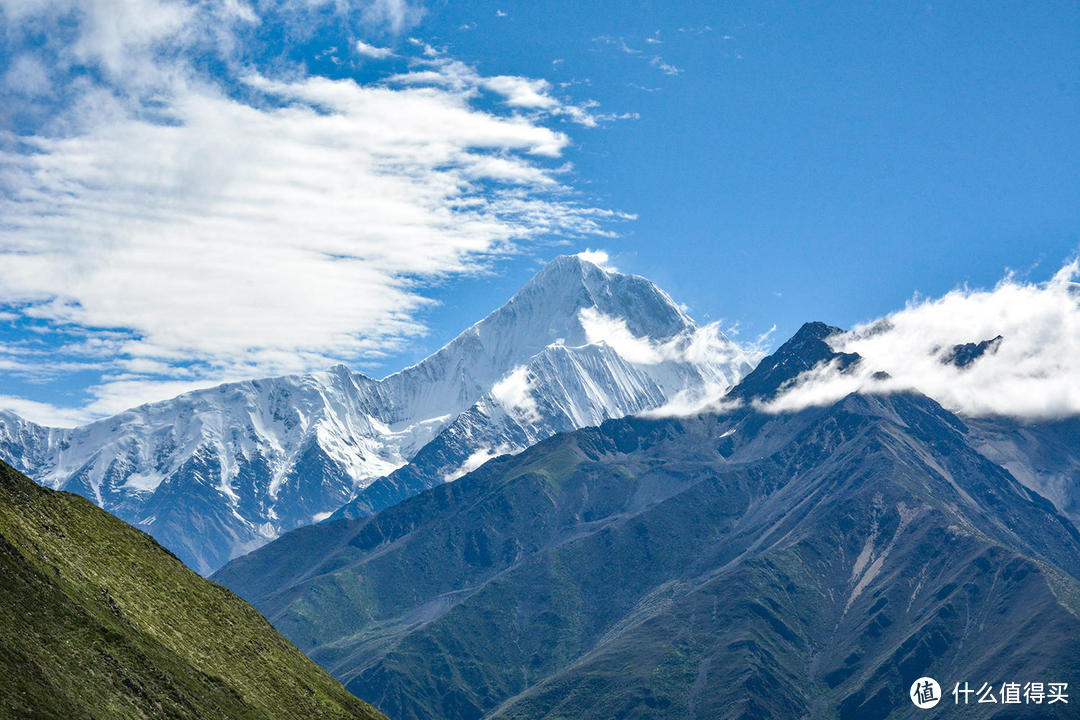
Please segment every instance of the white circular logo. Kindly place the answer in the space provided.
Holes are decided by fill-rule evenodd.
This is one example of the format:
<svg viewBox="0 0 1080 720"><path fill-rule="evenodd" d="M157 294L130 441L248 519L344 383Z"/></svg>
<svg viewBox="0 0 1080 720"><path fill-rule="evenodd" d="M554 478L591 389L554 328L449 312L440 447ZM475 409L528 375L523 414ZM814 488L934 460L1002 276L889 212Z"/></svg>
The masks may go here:
<svg viewBox="0 0 1080 720"><path fill-rule="evenodd" d="M912 684L909 693L911 700L915 706L921 709L929 709L934 707L941 701L941 690L937 681L930 677L921 677Z"/></svg>

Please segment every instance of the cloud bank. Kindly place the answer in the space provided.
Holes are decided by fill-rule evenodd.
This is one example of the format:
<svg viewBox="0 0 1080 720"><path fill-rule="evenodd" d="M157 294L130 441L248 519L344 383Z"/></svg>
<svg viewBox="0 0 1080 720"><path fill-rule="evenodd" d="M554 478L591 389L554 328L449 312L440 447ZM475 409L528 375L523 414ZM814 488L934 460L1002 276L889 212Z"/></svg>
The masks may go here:
<svg viewBox="0 0 1080 720"><path fill-rule="evenodd" d="M1009 275L991 289L959 288L937 299L914 299L903 309L829 340L835 351L860 353L864 360L852 371L841 373L831 364L804 373L791 388L763 409L781 411L834 402L852 392L891 392L915 389L933 398L948 409L969 416L1003 415L1034 420L1053 419L1080 414L1080 286L1075 282L1080 274L1080 262L1073 260L1046 282L1026 282ZM948 361L954 346L990 340L1000 335L1001 342L964 368Z"/></svg>

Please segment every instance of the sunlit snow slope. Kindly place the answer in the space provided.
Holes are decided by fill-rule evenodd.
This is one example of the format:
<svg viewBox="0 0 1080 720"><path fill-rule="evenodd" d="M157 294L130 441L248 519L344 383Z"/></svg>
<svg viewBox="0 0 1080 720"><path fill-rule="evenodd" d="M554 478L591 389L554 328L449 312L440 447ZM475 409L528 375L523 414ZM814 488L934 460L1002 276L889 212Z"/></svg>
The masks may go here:
<svg viewBox="0 0 1080 720"><path fill-rule="evenodd" d="M192 567L205 573L289 530L325 518L351 500L352 515L389 505L434 483L452 480L497 454L519 451L550 435L658 406L674 398L716 391L732 385L751 369L754 359L713 327L698 327L670 297L644 278L609 271L571 255L553 260L505 304L424 361L378 381L339 366L323 372L227 384L150 404L74 429L46 428L0 411L0 457L49 487L76 492L151 534ZM422 461L393 474L416 457Z"/></svg>

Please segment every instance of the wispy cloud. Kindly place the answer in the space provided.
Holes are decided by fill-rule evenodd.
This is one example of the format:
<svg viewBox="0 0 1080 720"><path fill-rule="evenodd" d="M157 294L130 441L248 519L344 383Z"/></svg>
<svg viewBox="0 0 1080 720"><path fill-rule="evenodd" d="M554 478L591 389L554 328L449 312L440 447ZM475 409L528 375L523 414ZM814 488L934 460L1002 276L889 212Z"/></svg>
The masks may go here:
<svg viewBox="0 0 1080 720"><path fill-rule="evenodd" d="M375 46L360 40L357 40L354 45L358 54L365 57L373 59L385 59L394 56L393 50L387 48Z"/></svg>
<svg viewBox="0 0 1080 720"><path fill-rule="evenodd" d="M610 271L617 271L617 268L611 263L611 259L609 253L602 249L587 249L576 254L578 257L603 269Z"/></svg>
<svg viewBox="0 0 1080 720"><path fill-rule="evenodd" d="M533 395L528 369L525 365L519 365L492 386L491 393L492 397L501 404L505 411L522 423L534 423L540 421L539 407Z"/></svg>
<svg viewBox="0 0 1080 720"><path fill-rule="evenodd" d="M684 71L680 68L667 61L661 56L654 53L651 47L648 52L630 45L625 38L602 35L593 39L594 44L610 47L624 54L632 56L638 56L647 61L648 65L667 75L676 76ZM654 46L663 42L659 37L659 30L652 35L633 42L643 42L647 45Z"/></svg>
<svg viewBox="0 0 1080 720"><path fill-rule="evenodd" d="M378 26L385 25L394 33L399 33L417 23L424 14L424 9L421 4L409 2L405 0L372 0L364 5L363 18L369 24ZM339 0L300 0L301 3L305 2L317 5L335 4L348 6L348 3L343 3Z"/></svg>
<svg viewBox="0 0 1080 720"><path fill-rule="evenodd" d="M684 70L666 61L661 56L655 56L650 59L650 65L658 69L665 74L673 76L680 74Z"/></svg>
<svg viewBox="0 0 1080 720"><path fill-rule="evenodd" d="M419 87L427 86L449 89L464 97L472 99L485 92L494 94L504 107L530 113L534 122L547 117L562 117L585 127L597 127L600 123L637 118L635 113L601 113L596 110L598 104L594 101L574 104L555 96L553 84L546 79L507 75L483 76L470 65L446 56L439 49L423 44L423 58L415 61L409 71L391 76L387 81L391 85Z"/></svg>
<svg viewBox="0 0 1080 720"><path fill-rule="evenodd" d="M615 37L608 35L602 35L597 37L593 38L593 42L599 45L610 46L627 55L639 55L644 54L642 50L634 48L627 44L626 40L622 37Z"/></svg>
<svg viewBox="0 0 1080 720"><path fill-rule="evenodd" d="M21 59L7 70L0 93L28 108L43 93L42 114L54 119L27 132L0 135L0 312L34 320L39 329L77 328L106 346L114 377L91 390L93 412L107 412L208 380L304 370L392 351L425 330L417 314L430 304L423 291L426 282L482 269L486 261L546 237L608 236L610 221L626 216L585 203L572 191L565 153L570 138L548 122L559 117L595 126L604 116L556 98L547 80L507 76L486 77L424 45L414 70L386 82L369 84L305 74L301 67L259 71L238 59L245 29L266 20L262 4L207 4L175 0L19 2L0 0L3 20ZM363 3L362 21L401 32L419 17L419 7L397 0ZM338 5L330 0L272 4L292 18ZM50 361L91 362L89 347L70 343ZM217 55L229 69L225 76L208 75L194 59ZM41 47L20 32L49 31L53 39ZM377 58L390 50L360 42L356 51ZM493 107L483 91L502 99Z"/></svg>
<svg viewBox="0 0 1080 720"><path fill-rule="evenodd" d="M62 408L48 403L34 401L14 396L0 395L0 409L7 410L32 421L50 427L75 427L95 419L93 414L81 409Z"/></svg>
<svg viewBox="0 0 1080 720"><path fill-rule="evenodd" d="M738 367L748 370L764 355L758 346L750 345L739 345L724 335L718 322L696 327L668 339L659 339L634 335L624 319L609 316L593 308L585 308L579 311L579 321L590 343L606 344L628 362L639 365L654 365L665 362L690 364L700 370L709 368L720 370L714 390L718 395L728 389L731 368Z"/></svg>

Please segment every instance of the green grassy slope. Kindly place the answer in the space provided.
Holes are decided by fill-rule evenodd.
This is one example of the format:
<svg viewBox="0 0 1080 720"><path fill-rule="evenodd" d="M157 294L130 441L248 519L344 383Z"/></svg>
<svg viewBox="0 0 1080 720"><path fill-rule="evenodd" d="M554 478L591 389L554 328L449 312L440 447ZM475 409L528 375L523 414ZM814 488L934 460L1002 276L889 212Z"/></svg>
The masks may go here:
<svg viewBox="0 0 1080 720"><path fill-rule="evenodd" d="M352 695L275 631L260 614L229 591L198 576L149 537L77 496L44 489L0 462L0 718L90 718L382 718L378 712Z"/></svg>

